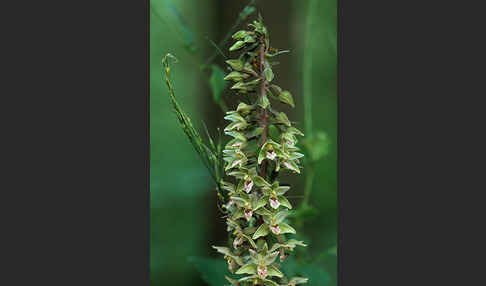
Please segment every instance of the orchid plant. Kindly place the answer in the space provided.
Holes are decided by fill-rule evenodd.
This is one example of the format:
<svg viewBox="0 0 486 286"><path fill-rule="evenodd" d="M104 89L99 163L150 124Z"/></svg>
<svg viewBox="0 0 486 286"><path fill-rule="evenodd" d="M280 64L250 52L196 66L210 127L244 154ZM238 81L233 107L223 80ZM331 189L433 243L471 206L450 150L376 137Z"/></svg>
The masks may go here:
<svg viewBox="0 0 486 286"><path fill-rule="evenodd" d="M231 89L243 97L235 110L227 112L224 118L230 122L223 132L232 138L222 151L224 164L224 172L218 186L227 200L222 206L231 240L230 247L213 246L219 253L223 254L228 263L228 268L231 273L243 275L240 279L226 278L233 285L243 286L250 285L274 286L285 285L289 286L308 282L307 278L299 277L288 278L280 269L280 264L296 246L306 246L304 242L286 238L286 234L295 234L296 230L288 224L287 215L292 206L285 195L291 187L279 183L279 175L286 172L299 173L302 167L300 159L304 156L296 145L298 136L305 135L292 125L286 114L273 108L270 99L282 102L294 108L294 103L291 93L272 83L275 77L272 69L274 57L284 52L270 47L268 31L260 18L248 25L249 29L236 32L231 36L236 42L229 48L230 52L239 52L239 57L225 61L230 67L230 71L224 79L233 82ZM269 130L271 126L278 132L270 136Z"/></svg>

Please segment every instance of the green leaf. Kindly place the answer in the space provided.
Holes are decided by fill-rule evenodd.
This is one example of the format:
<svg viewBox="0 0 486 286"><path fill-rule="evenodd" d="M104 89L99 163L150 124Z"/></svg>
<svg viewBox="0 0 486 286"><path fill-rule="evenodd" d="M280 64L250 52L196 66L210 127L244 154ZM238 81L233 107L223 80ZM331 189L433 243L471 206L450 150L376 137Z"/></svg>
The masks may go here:
<svg viewBox="0 0 486 286"><path fill-rule="evenodd" d="M256 274L257 272L257 265L253 264L254 263L250 263L243 266L236 271L235 274Z"/></svg>
<svg viewBox="0 0 486 286"><path fill-rule="evenodd" d="M269 234L269 229L267 225L266 224L262 224L256 231L253 235L253 237L252 238L256 240L257 239L260 237L265 236Z"/></svg>
<svg viewBox="0 0 486 286"><path fill-rule="evenodd" d="M188 261L195 266L195 267L201 275L202 279L211 286L217 286L226 285L227 283L225 279L225 275L227 276L237 278L233 276L235 275L231 275L227 269L227 263L222 259L218 259L198 257L188 257Z"/></svg>

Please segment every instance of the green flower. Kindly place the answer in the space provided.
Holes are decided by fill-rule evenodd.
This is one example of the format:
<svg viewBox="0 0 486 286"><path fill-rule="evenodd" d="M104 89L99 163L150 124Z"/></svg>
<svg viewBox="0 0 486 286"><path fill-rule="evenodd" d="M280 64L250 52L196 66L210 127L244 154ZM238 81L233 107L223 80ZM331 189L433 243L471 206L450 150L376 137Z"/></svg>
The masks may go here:
<svg viewBox="0 0 486 286"><path fill-rule="evenodd" d="M265 186L261 188L264 195L260 198L261 203L264 207L268 202L273 209L277 209L281 205L288 208L288 209L292 209L292 207L290 203L284 195L290 188L291 187L285 186L279 186L279 184L276 180L270 187Z"/></svg>

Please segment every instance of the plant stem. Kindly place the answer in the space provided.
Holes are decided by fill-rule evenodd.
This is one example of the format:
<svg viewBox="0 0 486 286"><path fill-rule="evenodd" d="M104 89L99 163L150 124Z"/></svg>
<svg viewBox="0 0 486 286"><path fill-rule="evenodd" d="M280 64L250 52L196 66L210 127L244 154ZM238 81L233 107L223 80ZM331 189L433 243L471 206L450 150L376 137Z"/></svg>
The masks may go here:
<svg viewBox="0 0 486 286"><path fill-rule="evenodd" d="M264 75L265 54L265 50L264 41L261 42L259 54L260 54L260 74L261 78L260 95L261 97L266 96L266 79ZM262 147L265 143L267 138L268 131L267 116L268 118L267 110L264 108L262 112L261 118L262 116L261 127L263 128L262 135L262 140L261 145ZM267 160L263 160L261 169L260 176L266 179L266 170Z"/></svg>
<svg viewBox="0 0 486 286"><path fill-rule="evenodd" d="M220 47L224 46L238 26L243 22L246 18L243 13L247 8L248 7L254 5L255 1L257 0L253 0L247 5L246 5L240 13L236 21L233 25L232 27L225 36L220 42L218 46ZM210 63L214 61L214 60L218 54L216 50L206 61L203 66L203 68L208 67Z"/></svg>

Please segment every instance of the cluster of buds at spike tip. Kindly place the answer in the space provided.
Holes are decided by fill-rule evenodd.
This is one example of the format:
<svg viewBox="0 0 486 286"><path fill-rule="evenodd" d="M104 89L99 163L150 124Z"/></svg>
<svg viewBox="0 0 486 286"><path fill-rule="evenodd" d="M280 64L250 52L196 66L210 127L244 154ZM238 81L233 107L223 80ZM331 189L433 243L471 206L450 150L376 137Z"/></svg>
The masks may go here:
<svg viewBox="0 0 486 286"><path fill-rule="evenodd" d="M244 96L234 111L229 111L224 118L230 122L223 132L231 137L222 153L225 164L225 180L220 182L221 188L227 192L228 202L222 206L226 213L227 230L231 238L228 247L213 247L227 259L230 272L243 276L236 280L227 278L231 285L245 286L254 285L268 286L293 285L307 282L307 278L298 277L288 278L280 270L280 265L296 246L306 246L303 242L287 238L286 235L296 233L295 229L289 225L286 216L292 206L285 195L290 190L289 186L281 185L278 179L281 173L300 173L301 165L299 159L303 156L296 145L298 136L305 135L292 125L285 113L273 109L270 99L295 107L292 94L271 82L277 79L272 69L274 63L271 58L279 54L278 50L269 47L269 34L261 18L248 25L249 29L236 32L233 36L235 42L229 50L241 52L239 57L225 61L229 66L230 71L224 79L233 82L231 89ZM269 128L277 131L269 133Z"/></svg>

